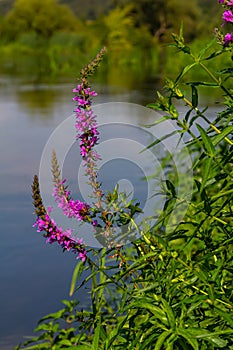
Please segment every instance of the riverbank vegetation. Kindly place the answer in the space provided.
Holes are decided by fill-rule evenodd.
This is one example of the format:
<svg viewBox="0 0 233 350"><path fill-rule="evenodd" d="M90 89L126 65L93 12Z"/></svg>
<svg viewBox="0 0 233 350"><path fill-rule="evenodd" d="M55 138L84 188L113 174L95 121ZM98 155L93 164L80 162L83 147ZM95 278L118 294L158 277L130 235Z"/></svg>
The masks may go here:
<svg viewBox="0 0 233 350"><path fill-rule="evenodd" d="M32 188L35 208L37 232L42 232L48 243L57 243L66 251L75 252L80 260L75 268L70 289L70 299L63 301L65 307L42 318L35 331L38 335L14 349L41 349L122 350L198 350L233 349L233 296L232 291L233 263L232 254L233 202L232 167L233 141L232 137L233 89L228 83L232 78L232 63L226 67L224 62L231 61L233 46L233 34L217 31L218 43L211 42L194 51L184 38L182 28L178 34L173 34L175 50L190 60L181 70L173 66L174 79L167 79L164 91L158 93L158 98L147 107L163 112L162 116L147 128L169 124L174 126L173 131L153 140L146 148L152 150L159 143L166 151L159 163L162 169L162 176L152 175L146 180L159 179L159 187L153 194L163 196L164 204L161 210L155 208L154 215L136 223L135 216L141 211L139 203L132 200L128 203L124 194L118 192L117 185L112 192L105 192L98 180L98 164L99 156L94 149L98 142L98 124L92 108L92 100L97 94L89 87L89 79L103 58L104 48L81 72L79 83L74 90L77 107L75 111L77 135L86 178L92 189L91 205L73 199L62 178L54 150L52 157L52 171L54 179L54 196L64 215L88 223L93 233L103 247L99 249L85 247L80 239L74 240L70 230L65 231L57 225L51 217L52 208L44 206L40 193L39 178L35 176ZM210 118L206 109L200 105L201 87L205 87L211 92L217 89L224 100L221 110ZM226 23L233 23L232 2L220 0L225 8L224 14ZM90 301L87 306L81 304L80 290L83 286L89 293ZM215 64L216 57L221 57L222 64L216 69L210 70L209 61ZM178 138L174 148L167 146L175 134ZM191 80L200 70L204 80ZM182 104L185 112L180 115L176 104ZM178 164L184 164L189 167L179 168ZM184 85L188 86L189 92L184 91Z"/></svg>
<svg viewBox="0 0 233 350"><path fill-rule="evenodd" d="M178 34L173 34L173 48L178 58L178 51L186 61L176 58L173 51L167 60L165 67L172 61L171 71L175 78L167 79L163 91L157 92L157 99L147 106L162 113L148 128L172 125L172 132L167 132L162 136L154 137L147 149L153 150L158 159L155 147L160 144L166 152L159 159L161 173L147 177L148 182L155 178L159 185L154 190L153 196L162 196L164 205L161 209L155 208L153 216L145 217L138 225L134 218L142 211L138 202L133 200L128 201L125 194L119 193L117 185L110 193L103 189L98 177L98 162L100 157L95 148L99 141L99 135L97 118L92 108L92 101L97 93L90 88L89 79L101 62L105 53L104 47L97 55L81 72L77 87L73 91L76 105L75 118L76 137L87 182L91 188L90 203L74 200L61 174L54 150L52 154L52 170L54 186L53 197L65 216L89 224L89 229L101 245L100 249L87 247L71 230L59 227L52 217L52 208L44 205L37 176L35 176L32 188L36 218L34 226L39 234L46 238L46 242L59 244L64 250L75 253L80 260L75 267L70 288L70 298L64 301L64 308L49 314L41 319L35 331L36 335L22 345L15 346L15 350L23 349L116 350L202 350L233 349L233 290L232 285L233 269L232 248L233 208L232 159L233 151L232 124L233 108L232 71L233 33L218 30L216 39L208 43L202 38L203 46L199 47L199 38L183 38L182 26ZM101 65L134 65L133 56L144 61L130 41L141 42L142 28L137 27L129 14L133 14L130 2L123 9L115 8L98 20L90 24L90 42L82 41L82 57L88 56L103 40L110 44L109 56ZM208 89L210 94L217 89L224 100L218 113L208 116L208 106L204 109L200 103L202 87ZM49 37L35 32L29 34L41 39L43 44L48 40L59 43L63 34L64 41L71 35L56 29ZM232 1L218 0L224 7L223 20L232 27L233 22ZM155 40L160 45L148 32L158 30L144 26L145 43ZM82 287L89 296L89 305L84 305L79 294ZM8 38L8 44L17 45L24 36L20 34L14 43ZM182 104L184 113L179 113L178 105ZM74 41L79 37L71 31ZM177 137L172 146L168 142ZM185 64L181 68L178 62ZM103 33L103 22L106 27ZM188 86L188 92L183 89Z"/></svg>
<svg viewBox="0 0 233 350"><path fill-rule="evenodd" d="M208 14L209 29L219 25L219 8L211 1L193 1L191 8L185 0L177 2L173 0L159 1L143 0L139 2L115 0L99 2L84 1L86 3L73 1L39 0L17 0L8 8L4 7L4 12L0 20L0 74L18 75L35 81L48 80L65 80L81 69L84 63L92 57L102 46L106 46L108 50L101 79L107 79L106 83L117 83L117 77L127 73L136 79L163 79L165 73L173 77L173 66L181 69L187 62L188 57L180 56L177 51L167 50L168 45L172 40L171 34L178 31L179 27L183 24L185 39L192 47L197 48L210 40L213 30L206 29L207 12ZM214 64L217 68L220 64L220 60L217 56Z"/></svg>

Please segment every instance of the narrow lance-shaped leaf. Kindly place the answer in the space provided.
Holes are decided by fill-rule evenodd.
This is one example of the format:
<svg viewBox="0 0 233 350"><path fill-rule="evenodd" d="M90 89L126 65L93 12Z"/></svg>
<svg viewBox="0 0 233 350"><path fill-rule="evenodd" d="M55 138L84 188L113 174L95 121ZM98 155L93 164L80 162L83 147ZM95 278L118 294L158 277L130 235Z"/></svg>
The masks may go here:
<svg viewBox="0 0 233 350"><path fill-rule="evenodd" d="M159 336L155 346L154 349L155 350L160 350L163 346L166 339L171 333L172 331L170 330L166 330L168 331L165 331Z"/></svg>
<svg viewBox="0 0 233 350"><path fill-rule="evenodd" d="M76 266L72 276L71 284L70 289L69 295L72 296L74 292L77 279L80 278L81 275L84 267L84 265L82 261L80 261Z"/></svg>
<svg viewBox="0 0 233 350"><path fill-rule="evenodd" d="M210 157L214 157L214 156L216 152L215 148L212 142L210 137L207 134L203 128L198 124L196 124L201 136L204 146Z"/></svg>
<svg viewBox="0 0 233 350"><path fill-rule="evenodd" d="M215 146L226 137L233 132L233 126L229 126L225 128L224 127L224 131L223 129L220 134L216 135L213 139L213 145Z"/></svg>
<svg viewBox="0 0 233 350"><path fill-rule="evenodd" d="M203 58L202 57L211 46L216 42L216 38L212 39L214 40L208 41L210 42L206 45L204 47L200 52L198 56L199 59ZM206 59L208 58L204 58L204 60Z"/></svg>
<svg viewBox="0 0 233 350"><path fill-rule="evenodd" d="M166 185L168 190L172 195L175 199L177 197L176 192L175 186L173 184L170 180L166 180Z"/></svg>
<svg viewBox="0 0 233 350"><path fill-rule="evenodd" d="M169 323L171 328L175 328L175 317L173 311L171 307L166 300L162 298L161 300L163 305L164 311L166 312Z"/></svg>
<svg viewBox="0 0 233 350"><path fill-rule="evenodd" d="M101 324L101 318L99 315L98 320L98 322L94 332L94 335L92 344L92 348L90 349L95 350L99 349L99 340L100 336Z"/></svg>
<svg viewBox="0 0 233 350"><path fill-rule="evenodd" d="M205 186L209 176L212 163L212 158L208 158L206 159L205 159L203 171L202 181L200 191L202 191L203 190Z"/></svg>
<svg viewBox="0 0 233 350"><path fill-rule="evenodd" d="M177 84L190 69L197 65L196 61L195 63L193 63L184 67L184 68L178 76L175 81L175 84Z"/></svg>
<svg viewBox="0 0 233 350"><path fill-rule="evenodd" d="M193 85L191 85L192 93L192 105L195 109L198 105L198 93L197 88Z"/></svg>
<svg viewBox="0 0 233 350"><path fill-rule="evenodd" d="M198 342L197 339L196 339L190 334L191 333L186 330L188 329L178 328L177 331L177 333L181 336L191 345L194 350L199 350Z"/></svg>

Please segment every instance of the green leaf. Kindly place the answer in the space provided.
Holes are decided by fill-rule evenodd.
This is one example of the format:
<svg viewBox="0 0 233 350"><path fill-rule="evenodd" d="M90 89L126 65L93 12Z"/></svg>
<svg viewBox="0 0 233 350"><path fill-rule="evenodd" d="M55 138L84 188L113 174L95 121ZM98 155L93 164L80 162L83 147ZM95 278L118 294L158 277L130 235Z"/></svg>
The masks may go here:
<svg viewBox="0 0 233 350"><path fill-rule="evenodd" d="M192 84L191 86L192 92L192 105L195 109L198 105L198 92L196 87Z"/></svg>
<svg viewBox="0 0 233 350"><path fill-rule="evenodd" d="M193 63L189 65L188 65L185 67L183 69L176 79L175 82L176 85L190 69L197 65L197 62L196 62L194 63Z"/></svg>
<svg viewBox="0 0 233 350"><path fill-rule="evenodd" d="M178 130L176 130L170 133L171 134L166 134L159 139L158 139L152 143L143 150L139 153L141 153L147 149L148 149L158 144L168 138L178 133Z"/></svg>
<svg viewBox="0 0 233 350"><path fill-rule="evenodd" d="M218 50L220 51L216 51L211 54L202 60L209 60L223 53L223 50Z"/></svg>
<svg viewBox="0 0 233 350"><path fill-rule="evenodd" d="M204 188L208 179L210 172L212 161L213 158L209 158L205 159L205 161L203 171L202 181L200 191L201 191L201 193Z"/></svg>
<svg viewBox="0 0 233 350"><path fill-rule="evenodd" d="M186 114L184 120L185 118L186 123L187 123L191 114L193 110L194 109L192 109L188 110L188 112Z"/></svg>
<svg viewBox="0 0 233 350"><path fill-rule="evenodd" d="M230 310L229 312L223 311L220 309L216 307L215 307L214 311L215 309L216 313L220 316L233 328L233 318L232 313Z"/></svg>
<svg viewBox="0 0 233 350"><path fill-rule="evenodd" d="M118 276L117 281L123 278L124 276L129 274L130 272L131 271L140 267L141 270L146 263L147 265L147 259L150 258L154 257L158 254L155 252L148 252L150 253L146 254L139 258L120 274Z"/></svg>
<svg viewBox="0 0 233 350"><path fill-rule="evenodd" d="M63 340L59 340L59 345L62 346L60 345L64 346L62 345L71 346L72 346L72 342L70 340L66 339L61 339Z"/></svg>
<svg viewBox="0 0 233 350"><path fill-rule="evenodd" d="M200 52L198 56L200 60L202 57L209 48L216 42L216 38L214 38L214 39L210 41L207 45L206 44Z"/></svg>
<svg viewBox="0 0 233 350"><path fill-rule="evenodd" d="M54 323L50 322L49 324L44 323L37 326L35 330L35 332L42 331L55 332L59 329L59 325L58 323Z"/></svg>
<svg viewBox="0 0 233 350"><path fill-rule="evenodd" d="M231 133L233 132L233 126L227 126L227 128L226 126L222 132L221 130L221 133L217 135L213 138L213 145L216 146L220 141Z"/></svg>
<svg viewBox="0 0 233 350"><path fill-rule="evenodd" d="M166 325L168 325L168 319L165 311L155 305L152 304L148 302L140 301L136 301L131 304L130 308L136 308L145 309L149 311L157 318L163 323Z"/></svg>
<svg viewBox="0 0 233 350"><path fill-rule="evenodd" d="M225 348L228 342L225 340L218 337L213 334L211 335L207 338L208 341L214 345L216 345L221 348Z"/></svg>
<svg viewBox="0 0 233 350"><path fill-rule="evenodd" d="M223 74L228 74L232 75L233 73L233 68L228 68L221 70L220 73Z"/></svg>
<svg viewBox="0 0 233 350"><path fill-rule="evenodd" d="M101 331L101 317L98 317L98 321L97 325L95 329L93 338L92 345L91 349L93 350L97 350L99 347L100 329Z"/></svg>
<svg viewBox="0 0 233 350"><path fill-rule="evenodd" d="M174 315L173 311L171 307L166 300L162 298L161 300L164 308L164 310L167 316L170 326L170 327L174 329L176 324L175 316Z"/></svg>
<svg viewBox="0 0 233 350"><path fill-rule="evenodd" d="M187 333L188 333L197 339L203 339L208 341L214 345L216 345L221 348L223 348L227 345L227 341L218 337L218 335L231 334L233 334L233 330L231 330L231 332L222 331L218 332L211 332L205 329L199 328L189 327L191 328L185 329L186 334Z"/></svg>
<svg viewBox="0 0 233 350"><path fill-rule="evenodd" d="M191 332L188 332L187 329L179 328L177 328L177 331L178 335L182 336L183 338L187 340L187 342L191 345L194 350L199 350L198 342L197 339L196 339L192 336Z"/></svg>
<svg viewBox="0 0 233 350"><path fill-rule="evenodd" d="M219 87L219 84L215 83L205 82L204 81L202 82L196 81L198 82L194 81L196 82L187 82L186 85L201 86L217 87Z"/></svg>
<svg viewBox="0 0 233 350"><path fill-rule="evenodd" d="M42 344L38 344L30 346L28 346L25 348L22 349L29 350L40 350L51 349L51 343L49 342L45 342Z"/></svg>
<svg viewBox="0 0 233 350"><path fill-rule="evenodd" d="M105 341L104 348L105 350L110 349L114 341L119 334L121 329L122 329L125 323L126 323L128 319L128 315L126 315L122 320L122 321L118 323L114 329L109 333Z"/></svg>
<svg viewBox="0 0 233 350"><path fill-rule="evenodd" d="M155 346L154 349L155 350L160 350L164 344L164 343L166 339L172 332L171 330L166 330L168 331L165 331L159 336Z"/></svg>
<svg viewBox="0 0 233 350"><path fill-rule="evenodd" d="M166 180L166 185L168 190L172 195L174 198L177 198L177 196L176 192L175 187L170 180Z"/></svg>
<svg viewBox="0 0 233 350"><path fill-rule="evenodd" d="M55 320L60 318L64 315L65 309L62 309L54 313L49 314L41 318L38 322L39 323L41 323L45 321L50 319L54 319Z"/></svg>
<svg viewBox="0 0 233 350"><path fill-rule="evenodd" d="M69 350L90 350L91 348L91 346L85 345L79 345L75 346L69 347L67 349L67 347L64 349Z"/></svg>
<svg viewBox="0 0 233 350"><path fill-rule="evenodd" d="M72 276L71 284L70 289L69 295L72 296L74 292L77 279L79 279L83 271L84 265L82 261L80 261L76 266Z"/></svg>
<svg viewBox="0 0 233 350"><path fill-rule="evenodd" d="M202 140L207 152L210 157L214 157L216 152L215 148L210 138L202 127L198 124L196 124L202 138Z"/></svg>
<svg viewBox="0 0 233 350"><path fill-rule="evenodd" d="M150 128L159 124L166 120L170 119L170 116L164 116L160 118L153 123L151 124L143 124L142 126L146 128ZM155 104L153 103L149 104L146 106L153 109L157 109L155 106L154 108Z"/></svg>
<svg viewBox="0 0 233 350"><path fill-rule="evenodd" d="M158 330L153 328L153 326L150 330L150 334L151 332L153 333L149 335L147 330L146 334L143 334L144 338L142 344L141 342L139 349L137 350L146 350L152 346L150 345L155 343L155 339L159 336L156 334L156 330ZM136 348L131 349L133 350Z"/></svg>
<svg viewBox="0 0 233 350"><path fill-rule="evenodd" d="M166 350L173 350L174 344L175 340L176 342L177 336L176 334L171 334L169 338L167 338L166 343Z"/></svg>

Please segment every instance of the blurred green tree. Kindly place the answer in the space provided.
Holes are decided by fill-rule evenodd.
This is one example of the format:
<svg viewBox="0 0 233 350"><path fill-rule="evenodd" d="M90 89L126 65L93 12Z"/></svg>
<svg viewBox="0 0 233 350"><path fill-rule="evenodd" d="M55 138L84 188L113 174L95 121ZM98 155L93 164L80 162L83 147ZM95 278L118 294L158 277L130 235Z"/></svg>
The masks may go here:
<svg viewBox="0 0 233 350"><path fill-rule="evenodd" d="M4 26L2 29L3 34L7 35L9 39L14 40L21 34L26 32L33 31L46 38L50 37L56 32L61 30L66 31L71 31L76 29L77 19L69 7L65 5L58 4L56 0L20 0L16 0L14 6L6 15L4 21Z"/></svg>
<svg viewBox="0 0 233 350"><path fill-rule="evenodd" d="M122 9L118 7L114 9L105 17L104 22L107 29L107 44L116 50L122 51L122 49L127 51L131 49L132 44L130 39L129 41L130 33L134 27L134 23L131 14L131 6L126 6Z"/></svg>
<svg viewBox="0 0 233 350"><path fill-rule="evenodd" d="M107 15L103 16L102 21L102 28L105 33L103 38L103 42L108 48L111 54L111 58L116 62L113 64L118 64L122 62L131 62L133 55L135 59L139 54L140 49L145 50L151 46L151 37L147 30L142 26L138 29L135 24L135 19L133 15L133 6L129 4L123 7L116 7L110 11ZM137 53L138 54L134 53L136 48Z"/></svg>
<svg viewBox="0 0 233 350"><path fill-rule="evenodd" d="M146 25L148 29L153 36L157 37L159 42L167 41L171 41L171 33L179 30L181 23L184 24L186 39L189 41L197 37L201 33L202 23L202 11L197 0L192 0L192 6L185 0L175 1L177 0L142 0L138 1L128 0L113 0L113 4L123 7L130 5L132 6L132 13L134 17L136 26L139 27Z"/></svg>

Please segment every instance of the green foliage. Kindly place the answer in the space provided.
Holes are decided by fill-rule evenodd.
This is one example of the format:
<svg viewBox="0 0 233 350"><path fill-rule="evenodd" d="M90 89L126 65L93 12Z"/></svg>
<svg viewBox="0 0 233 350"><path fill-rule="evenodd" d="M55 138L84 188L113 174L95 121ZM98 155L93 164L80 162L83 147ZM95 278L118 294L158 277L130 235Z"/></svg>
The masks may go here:
<svg viewBox="0 0 233 350"><path fill-rule="evenodd" d="M3 31L3 35L5 34L9 39L14 40L21 34L29 31L33 31L42 36L46 38L50 37L57 31L63 30L68 31L74 30L76 25L76 18L68 7L64 5L57 4L56 0L45 0L42 2L39 0L33 0L29 1L25 0L16 0L15 4L11 11L9 11L5 18L5 21Z"/></svg>
<svg viewBox="0 0 233 350"><path fill-rule="evenodd" d="M8 11L0 21L0 71L12 74L20 74L30 78L34 76L34 80L45 79L68 78L83 65L88 57L92 57L103 45L108 47L108 58L106 58L106 70L104 76L107 76L107 82L118 86L123 76L130 75L129 84L125 78L124 84L132 85L136 83L149 74L153 77L163 77L164 72L173 77L173 67L181 68L187 64L188 56L182 57L171 51L167 51L163 44L171 42L171 33L177 30L182 22L184 26L186 39L198 48L205 39L208 43L210 34L206 27L207 7L208 9L208 22L213 19L216 25L219 5L211 4L212 18L209 13L209 0L192 2L192 7L184 0L178 2L173 0L165 1L141 0L142 1L120 0L91 1L79 2L71 0L64 0L59 2L55 0L16 0L12 7L7 7ZM3 0L0 4L0 8L8 5ZM215 69L221 61L216 59ZM198 69L194 74L200 74Z"/></svg>

